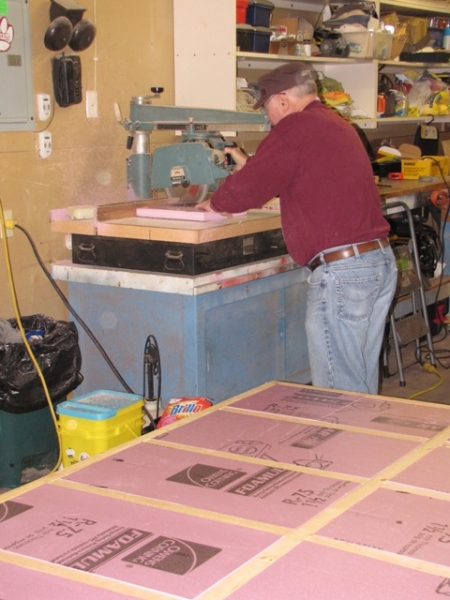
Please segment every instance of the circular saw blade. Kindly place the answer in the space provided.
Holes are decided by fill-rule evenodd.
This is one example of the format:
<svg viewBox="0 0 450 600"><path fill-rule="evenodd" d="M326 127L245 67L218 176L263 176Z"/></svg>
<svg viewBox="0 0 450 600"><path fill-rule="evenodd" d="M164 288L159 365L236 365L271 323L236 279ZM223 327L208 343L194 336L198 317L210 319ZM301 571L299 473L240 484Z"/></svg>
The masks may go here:
<svg viewBox="0 0 450 600"><path fill-rule="evenodd" d="M190 206L202 202L206 197L208 193L208 184L193 184L186 187L180 185L164 189L169 199L176 201L172 203L182 206Z"/></svg>

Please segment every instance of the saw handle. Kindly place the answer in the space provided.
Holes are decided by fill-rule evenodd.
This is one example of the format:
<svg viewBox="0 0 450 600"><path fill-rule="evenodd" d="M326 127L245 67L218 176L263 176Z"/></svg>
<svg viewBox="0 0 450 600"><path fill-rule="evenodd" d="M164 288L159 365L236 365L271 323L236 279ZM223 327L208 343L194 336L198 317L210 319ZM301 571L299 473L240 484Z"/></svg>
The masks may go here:
<svg viewBox="0 0 450 600"><path fill-rule="evenodd" d="M237 164L236 163L231 154L225 153L226 159L226 165L229 166L234 166ZM237 144L233 142L230 142L225 144L225 148L236 148L237 146Z"/></svg>

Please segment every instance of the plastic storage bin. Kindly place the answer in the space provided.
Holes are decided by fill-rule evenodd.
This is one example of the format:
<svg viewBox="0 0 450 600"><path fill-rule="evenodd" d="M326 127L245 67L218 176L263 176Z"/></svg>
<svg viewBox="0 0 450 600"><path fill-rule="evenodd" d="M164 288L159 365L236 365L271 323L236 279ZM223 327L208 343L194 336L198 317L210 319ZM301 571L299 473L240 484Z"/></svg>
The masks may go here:
<svg viewBox="0 0 450 600"><path fill-rule="evenodd" d="M347 31L341 31L349 47L349 58L372 58L373 52L373 39L374 35L372 31L351 32Z"/></svg>
<svg viewBox="0 0 450 600"><path fill-rule="evenodd" d="M237 45L240 51L249 51L263 53L268 53L270 44L271 30L267 28L260 27L256 27L246 24L237 25Z"/></svg>
<svg viewBox="0 0 450 600"><path fill-rule="evenodd" d="M269 28L270 24L271 16L274 9L274 4L267 0L250 0L246 13L246 23L250 25Z"/></svg>
<svg viewBox="0 0 450 600"><path fill-rule="evenodd" d="M54 468L57 462L59 453L58 440L53 419L48 406L31 412L17 414L4 411L0 411L0 487L9 488L14 488L45 475Z"/></svg>
<svg viewBox="0 0 450 600"><path fill-rule="evenodd" d="M69 466L140 436L143 423L143 409L144 401L142 397L137 395L107 390L99 390L61 403L57 408L62 442L63 458L63 466Z"/></svg>
<svg viewBox="0 0 450 600"><path fill-rule="evenodd" d="M392 52L393 34L389 32L380 30L375 32L373 36L373 58L380 60L389 60Z"/></svg>
<svg viewBox="0 0 450 600"><path fill-rule="evenodd" d="M236 0L236 23L246 23L247 7L248 9L249 0Z"/></svg>

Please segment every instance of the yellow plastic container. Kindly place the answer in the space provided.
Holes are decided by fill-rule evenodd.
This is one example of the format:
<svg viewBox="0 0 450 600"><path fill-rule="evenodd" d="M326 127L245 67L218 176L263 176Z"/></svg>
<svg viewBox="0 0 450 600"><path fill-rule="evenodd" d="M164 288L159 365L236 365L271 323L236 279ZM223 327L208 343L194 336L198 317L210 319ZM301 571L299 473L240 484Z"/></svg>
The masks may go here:
<svg viewBox="0 0 450 600"><path fill-rule="evenodd" d="M418 159L402 159L402 171L404 179L419 179L419 177L425 177L429 176L438 177L446 176L449 174L450 160L448 156L434 156L432 157L426 157Z"/></svg>
<svg viewBox="0 0 450 600"><path fill-rule="evenodd" d="M136 438L141 435L143 423L143 411L144 401L142 397L138 395L106 390L100 390L60 403L57 407L62 446L63 466L69 466Z"/></svg>

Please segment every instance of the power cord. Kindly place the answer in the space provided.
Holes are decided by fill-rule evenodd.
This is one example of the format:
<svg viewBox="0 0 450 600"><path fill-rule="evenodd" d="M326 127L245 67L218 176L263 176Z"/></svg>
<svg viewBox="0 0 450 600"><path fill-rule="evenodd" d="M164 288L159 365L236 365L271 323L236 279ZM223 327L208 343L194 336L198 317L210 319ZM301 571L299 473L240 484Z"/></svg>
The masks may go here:
<svg viewBox="0 0 450 600"><path fill-rule="evenodd" d="M438 388L442 384L443 380L442 376L437 369L437 368L430 363L426 362L423 366L425 370L436 375L440 379L435 385L428 388L422 391L420 391L408 397L408 399L414 399L422 395L432 391Z"/></svg>
<svg viewBox="0 0 450 600"><path fill-rule="evenodd" d="M449 214L450 204L448 200L445 213L439 225L440 231L439 230L441 241L441 253L439 261L441 265L441 271L435 298L435 305L437 305L439 294L442 284L444 273L445 242L445 238L444 231L447 220ZM427 155L421 158L426 158L432 160L438 168L442 181L446 189L448 198L450 198L450 187L443 172L442 167L440 163L436 158L432 156ZM437 206L433 201L433 194L431 194L431 203Z"/></svg>
<svg viewBox="0 0 450 600"><path fill-rule="evenodd" d="M12 221L5 221L2 202L0 197L0 226L1 228L7 273L13 308L17 323L18 328L27 352L35 368L41 383L53 423L57 438L58 444L58 454L57 461L50 473L55 472L59 467L62 461L62 446L60 430L50 394L44 377L37 360L29 344L23 327L12 270L6 228L10 229L18 225Z"/></svg>
<svg viewBox="0 0 450 600"><path fill-rule="evenodd" d="M127 392L134 394L133 391L120 374L104 349L93 333L71 305L52 277L42 260L39 254L35 244L30 234L21 226L16 223L13 226L24 233L28 240L38 263L48 280L68 310L84 330L99 351L110 368Z"/></svg>

